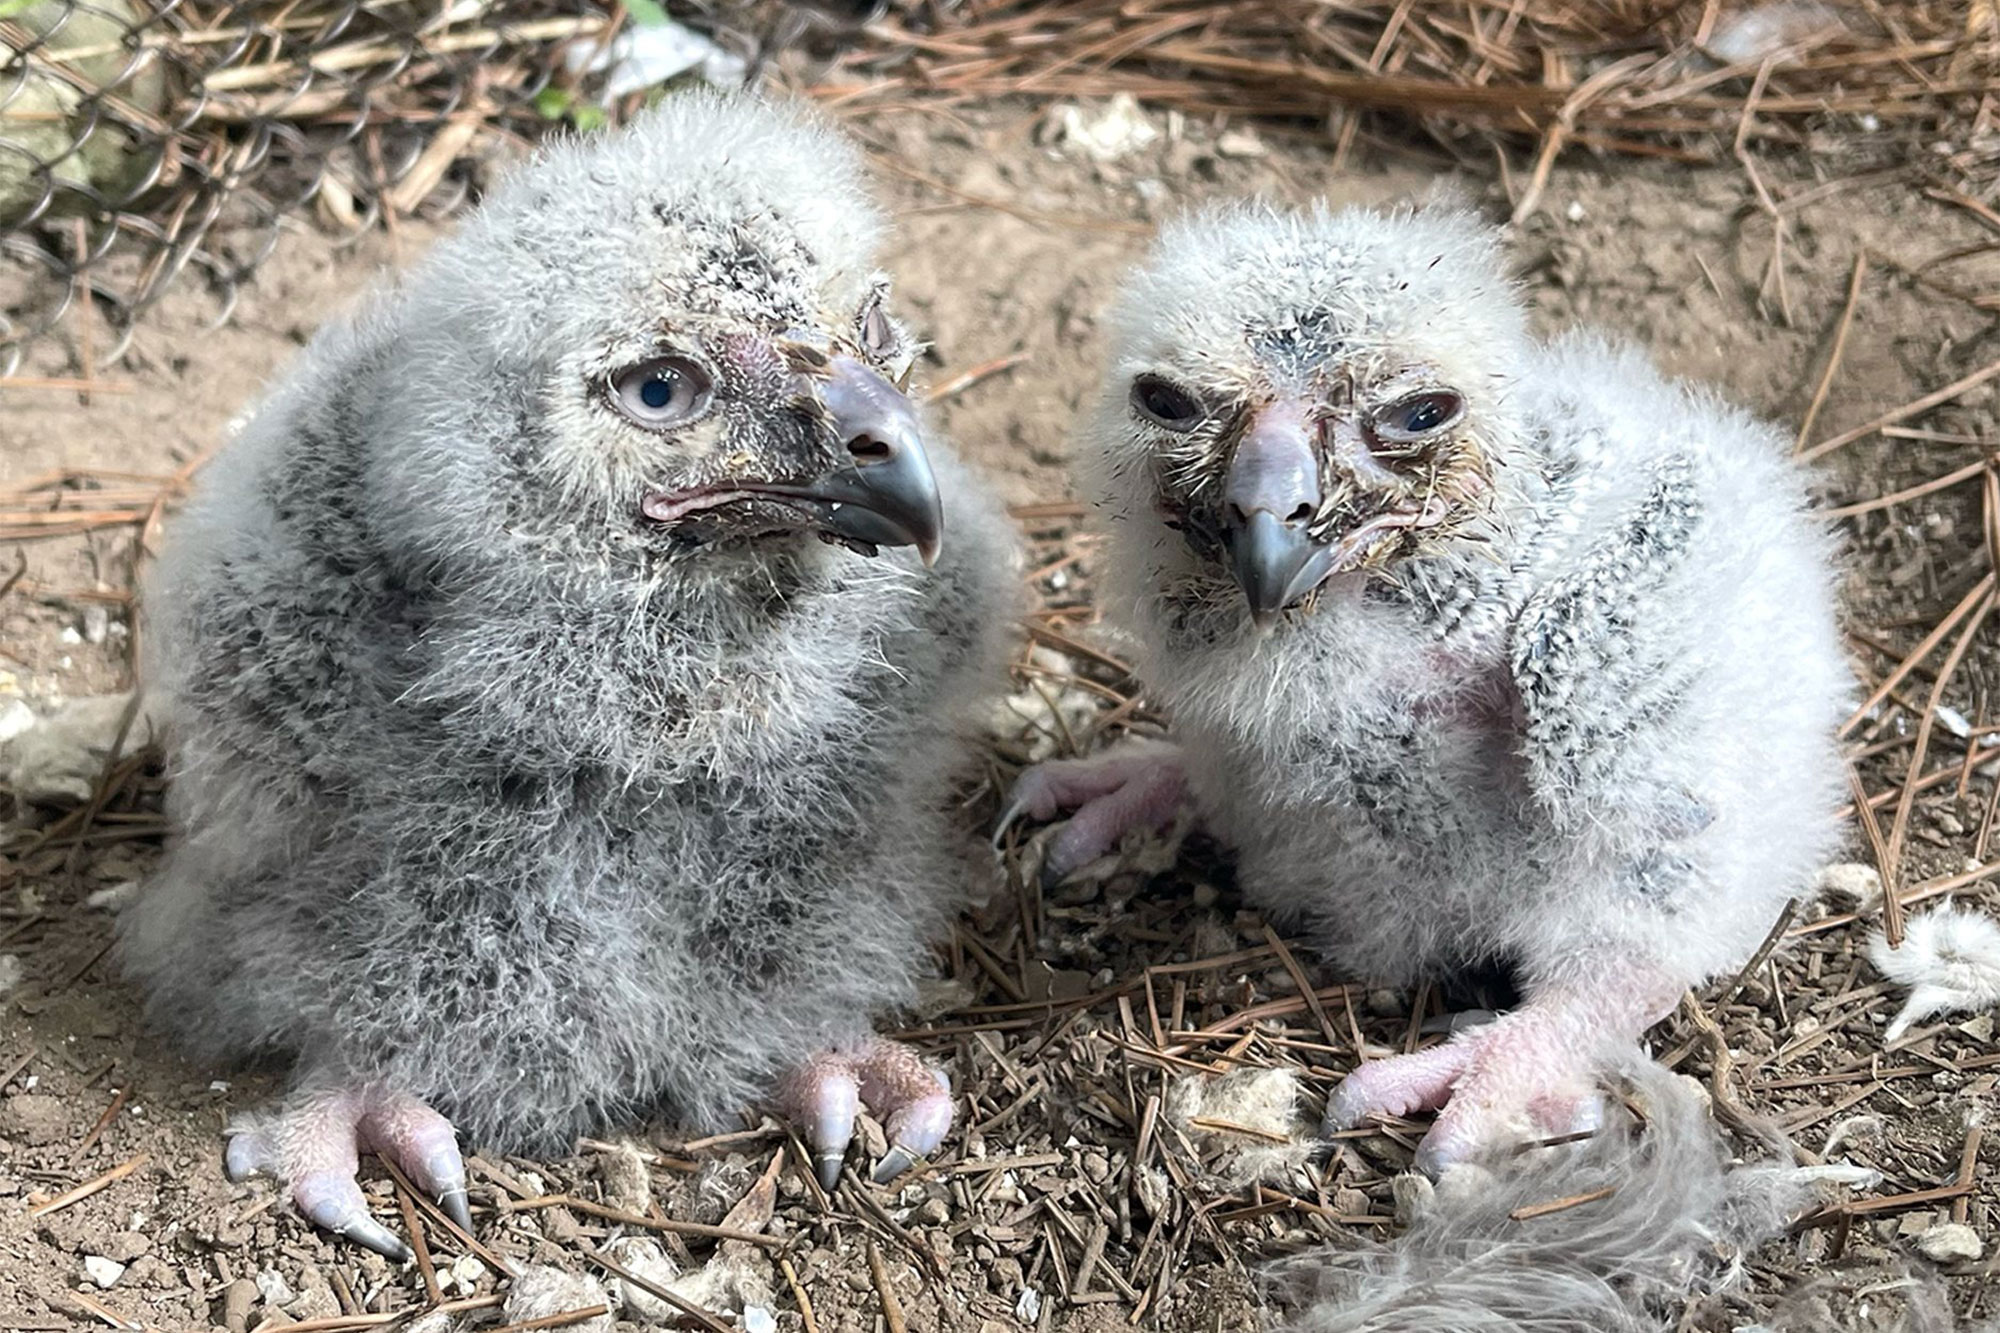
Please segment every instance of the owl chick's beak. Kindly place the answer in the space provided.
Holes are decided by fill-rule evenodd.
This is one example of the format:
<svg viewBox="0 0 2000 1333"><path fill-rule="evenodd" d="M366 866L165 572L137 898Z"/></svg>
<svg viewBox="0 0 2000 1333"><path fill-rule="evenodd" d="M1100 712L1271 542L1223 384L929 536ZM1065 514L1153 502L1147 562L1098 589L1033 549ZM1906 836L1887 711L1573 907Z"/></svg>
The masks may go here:
<svg viewBox="0 0 2000 1333"><path fill-rule="evenodd" d="M852 462L807 483L735 480L646 496L640 510L654 523L675 524L718 510L755 501L777 501L802 514L814 528L872 554L880 546L915 546L927 567L937 558L943 526L941 500L923 443L921 426L911 402L886 380L853 357L831 357L823 402L838 439Z"/></svg>
<svg viewBox="0 0 2000 1333"><path fill-rule="evenodd" d="M767 485L756 489L810 508L824 527L841 537L875 546L915 545L927 568L937 559L943 524L941 500L924 446L917 413L907 397L876 372L850 356L834 356L824 398L837 434L854 463L803 487Z"/></svg>
<svg viewBox="0 0 2000 1333"><path fill-rule="evenodd" d="M1286 608L1310 593L1333 570L1333 551L1310 536L1309 527L1321 506L1323 495L1314 443L1315 430L1302 403L1284 400L1259 412L1231 460L1223 488L1223 530L1234 573L1259 628L1266 628Z"/></svg>

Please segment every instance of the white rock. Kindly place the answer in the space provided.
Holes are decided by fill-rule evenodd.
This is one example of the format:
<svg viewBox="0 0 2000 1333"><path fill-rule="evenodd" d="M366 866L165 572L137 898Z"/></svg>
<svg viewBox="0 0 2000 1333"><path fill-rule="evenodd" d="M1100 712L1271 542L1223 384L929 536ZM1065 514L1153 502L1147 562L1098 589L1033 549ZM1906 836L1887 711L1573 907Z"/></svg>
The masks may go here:
<svg viewBox="0 0 2000 1333"><path fill-rule="evenodd" d="M82 633L84 640L94 645L102 645L109 635L110 625L109 611L104 605L92 603L86 606L82 614Z"/></svg>
<svg viewBox="0 0 2000 1333"><path fill-rule="evenodd" d="M0 955L0 996L4 996L19 986L25 976L25 968L21 958L13 954Z"/></svg>
<svg viewBox="0 0 2000 1333"><path fill-rule="evenodd" d="M1099 162L1112 162L1140 151L1158 139L1159 133L1130 93L1116 94L1095 116L1074 104L1062 108L1060 119L1060 140L1064 146Z"/></svg>
<svg viewBox="0 0 2000 1333"><path fill-rule="evenodd" d="M24 700L13 696L0 705L0 745L4 745L35 726L39 718Z"/></svg>
<svg viewBox="0 0 2000 1333"><path fill-rule="evenodd" d="M745 1333L776 1333L777 1323L773 1314L768 1308L758 1305L745 1306L742 1315L742 1321Z"/></svg>
<svg viewBox="0 0 2000 1333"><path fill-rule="evenodd" d="M1041 1294L1037 1288L1030 1286L1024 1288L1017 1301L1014 1312L1017 1319L1024 1324L1033 1325L1038 1321L1042 1303Z"/></svg>
<svg viewBox="0 0 2000 1333"><path fill-rule="evenodd" d="M1567 220L1573 223L1580 223L1586 216L1586 210L1581 202L1572 200L1568 205L1565 214Z"/></svg>
<svg viewBox="0 0 2000 1333"><path fill-rule="evenodd" d="M97 890L86 897L85 904L88 908L116 913L121 910L136 897L142 886L139 880L128 880Z"/></svg>
<svg viewBox="0 0 2000 1333"><path fill-rule="evenodd" d="M1980 1260L1984 1252L1983 1241L1971 1227L1960 1223L1943 1223L1930 1227L1917 1238L1916 1247L1926 1258L1938 1263L1969 1262Z"/></svg>
<svg viewBox="0 0 2000 1333"><path fill-rule="evenodd" d="M1882 893L1881 878L1875 867L1861 863L1837 863L1823 868L1817 877L1816 886L1821 893L1855 909L1864 909L1879 901Z"/></svg>
<svg viewBox="0 0 2000 1333"><path fill-rule="evenodd" d="M449 1277L462 1295L471 1295L475 1293L478 1283L488 1272L486 1265L474 1255L463 1255L450 1266Z"/></svg>
<svg viewBox="0 0 2000 1333"><path fill-rule="evenodd" d="M1247 130L1229 130L1220 135L1216 142L1216 152L1224 158L1260 158L1268 155L1268 148L1255 133Z"/></svg>
<svg viewBox="0 0 2000 1333"><path fill-rule="evenodd" d="M94 1255L83 1257L82 1266L86 1278L102 1290L108 1290L117 1283L126 1271L126 1266L107 1257Z"/></svg>
<svg viewBox="0 0 2000 1333"><path fill-rule="evenodd" d="M297 1299L297 1294L283 1276L276 1269L266 1269L256 1275L254 1281L265 1303L272 1306L283 1307Z"/></svg>

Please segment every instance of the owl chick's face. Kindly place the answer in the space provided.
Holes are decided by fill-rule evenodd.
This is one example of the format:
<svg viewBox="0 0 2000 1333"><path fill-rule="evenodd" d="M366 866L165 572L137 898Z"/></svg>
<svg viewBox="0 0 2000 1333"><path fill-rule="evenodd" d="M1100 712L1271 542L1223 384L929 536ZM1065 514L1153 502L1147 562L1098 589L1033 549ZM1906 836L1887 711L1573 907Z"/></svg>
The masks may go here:
<svg viewBox="0 0 2000 1333"><path fill-rule="evenodd" d="M1198 559L1231 571L1260 624L1308 598L1331 578L1388 570L1398 562L1476 539L1486 519L1514 432L1504 395L1525 336L1486 229L1454 214L1276 213L1259 209L1210 215L1169 232L1118 308L1120 347L1098 425L1119 507L1130 522L1147 515L1179 533Z"/></svg>
<svg viewBox="0 0 2000 1333"><path fill-rule="evenodd" d="M881 225L849 146L817 126L750 101L702 96L672 100L623 130L565 145L511 179L426 274L432 292L412 292L411 309L437 310L445 356L489 364L496 393L478 409L494 417L509 530L585 555L614 548L682 559L810 548L816 539L873 555L880 546L914 545L929 561L940 542L941 506L925 451L925 426L904 388L918 348L891 312L889 282L874 266Z"/></svg>

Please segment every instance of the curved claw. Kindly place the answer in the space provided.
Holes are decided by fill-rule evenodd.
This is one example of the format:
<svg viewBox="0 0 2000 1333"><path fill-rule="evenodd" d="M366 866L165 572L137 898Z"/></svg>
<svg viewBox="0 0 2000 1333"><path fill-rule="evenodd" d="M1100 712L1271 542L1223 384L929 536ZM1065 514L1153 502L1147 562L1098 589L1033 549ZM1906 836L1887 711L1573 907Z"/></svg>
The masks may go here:
<svg viewBox="0 0 2000 1333"><path fill-rule="evenodd" d="M1030 802L1021 795L1018 786L998 817L991 839L991 846L996 851L1004 850L1007 833L1030 811Z"/></svg>
<svg viewBox="0 0 2000 1333"><path fill-rule="evenodd" d="M473 1224L469 1208L469 1201L466 1188L462 1184L443 1191L438 1200L440 1206L460 1229L470 1233Z"/></svg>
<svg viewBox="0 0 2000 1333"><path fill-rule="evenodd" d="M409 1175L416 1186L428 1193L460 1228L469 1231L472 1225L467 1194L467 1175L454 1128L446 1118L415 1098L384 1094L375 1099L358 1121L363 1145L396 1161Z"/></svg>
<svg viewBox="0 0 2000 1333"><path fill-rule="evenodd" d="M361 1216L342 1226L327 1229L380 1255L392 1263L401 1264L412 1259L412 1252L397 1236L370 1216Z"/></svg>
<svg viewBox="0 0 2000 1333"><path fill-rule="evenodd" d="M335 1171L323 1171L299 1177L292 1185L293 1198L303 1215L312 1223L369 1249L397 1264L411 1258L411 1251L396 1235L374 1219L353 1176Z"/></svg>
<svg viewBox="0 0 2000 1333"><path fill-rule="evenodd" d="M902 1144L897 1143L891 1145L877 1164L870 1177L872 1183L879 1184L890 1183L921 1160L921 1156Z"/></svg>
<svg viewBox="0 0 2000 1333"><path fill-rule="evenodd" d="M803 1121L804 1136L813 1156L814 1174L823 1191L830 1195L837 1189L847 1149L853 1136L860 1105L859 1078L846 1060L834 1054L824 1054L808 1062L786 1081L778 1099L784 1112Z"/></svg>
<svg viewBox="0 0 2000 1333"><path fill-rule="evenodd" d="M954 1115L948 1080L941 1071L918 1066L933 1086L920 1090L909 1085L923 1083L923 1077L909 1078L905 1069L896 1071L905 1075L900 1081L869 1090L892 1109L884 1126L891 1145L870 1176L875 1184L888 1183L937 1150L949 1129Z"/></svg>
<svg viewBox="0 0 2000 1333"><path fill-rule="evenodd" d="M361 1152L372 1151L401 1166L418 1188L430 1194L456 1225L470 1232L471 1220L464 1164L451 1123L418 1099L375 1085L301 1091L281 1111L252 1113L233 1127L225 1147L224 1168L231 1181L262 1173L285 1181L301 1214L311 1223L399 1263L412 1256L407 1244L371 1215L356 1178Z"/></svg>

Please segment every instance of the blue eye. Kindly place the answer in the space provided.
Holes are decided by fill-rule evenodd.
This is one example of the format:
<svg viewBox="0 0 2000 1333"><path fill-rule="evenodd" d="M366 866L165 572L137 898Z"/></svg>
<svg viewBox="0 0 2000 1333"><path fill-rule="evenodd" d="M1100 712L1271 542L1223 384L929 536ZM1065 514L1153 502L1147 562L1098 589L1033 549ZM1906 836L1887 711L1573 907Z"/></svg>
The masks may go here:
<svg viewBox="0 0 2000 1333"><path fill-rule="evenodd" d="M616 372L611 378L609 398L621 413L636 424L655 429L686 424L705 413L712 399L712 379L697 363L682 357L661 357L641 362Z"/></svg>
<svg viewBox="0 0 2000 1333"><path fill-rule="evenodd" d="M1398 452L1397 446L1411 445L1456 424L1464 414L1465 402L1458 394L1448 391L1430 391L1401 399L1376 412L1370 422L1370 432L1377 444L1390 446L1390 452Z"/></svg>

